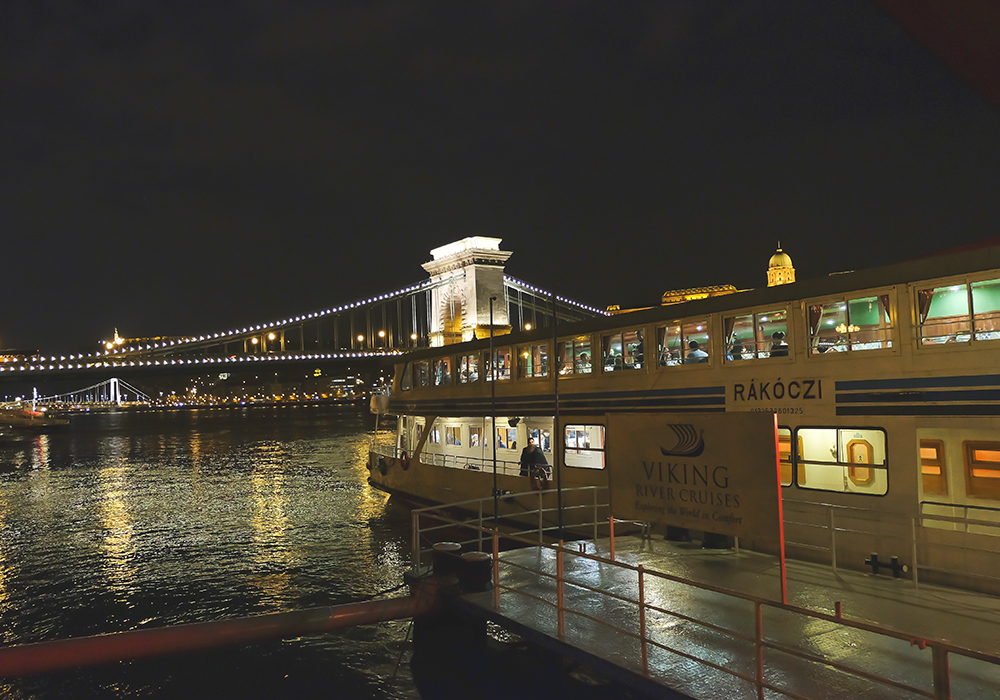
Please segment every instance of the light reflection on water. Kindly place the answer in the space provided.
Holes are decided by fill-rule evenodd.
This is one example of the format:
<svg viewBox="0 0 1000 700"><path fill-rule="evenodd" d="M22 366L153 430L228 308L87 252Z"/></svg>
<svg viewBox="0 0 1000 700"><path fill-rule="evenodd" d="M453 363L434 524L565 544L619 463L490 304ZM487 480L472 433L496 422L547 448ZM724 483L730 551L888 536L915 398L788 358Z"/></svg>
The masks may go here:
<svg viewBox="0 0 1000 700"><path fill-rule="evenodd" d="M68 430L0 444L0 639L4 645L347 603L398 586L408 562L408 513L387 505L387 497L366 485L369 414L353 407L119 413L76 417ZM262 697L329 695L363 698L417 698L408 675L392 678L409 622L401 621L322 636L17 680L0 689L3 697L46 699L60 697Z"/></svg>

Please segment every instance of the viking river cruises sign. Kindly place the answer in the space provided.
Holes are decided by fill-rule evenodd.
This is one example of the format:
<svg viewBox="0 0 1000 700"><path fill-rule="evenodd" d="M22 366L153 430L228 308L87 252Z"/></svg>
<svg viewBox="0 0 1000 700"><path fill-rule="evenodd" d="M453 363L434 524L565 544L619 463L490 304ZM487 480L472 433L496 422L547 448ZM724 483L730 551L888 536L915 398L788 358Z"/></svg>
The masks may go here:
<svg viewBox="0 0 1000 700"><path fill-rule="evenodd" d="M669 525L741 537L780 539L780 475L776 454L777 444L775 415L762 413L694 414L663 414L626 413L607 415L609 438L607 448L611 488L611 506L614 517Z"/></svg>

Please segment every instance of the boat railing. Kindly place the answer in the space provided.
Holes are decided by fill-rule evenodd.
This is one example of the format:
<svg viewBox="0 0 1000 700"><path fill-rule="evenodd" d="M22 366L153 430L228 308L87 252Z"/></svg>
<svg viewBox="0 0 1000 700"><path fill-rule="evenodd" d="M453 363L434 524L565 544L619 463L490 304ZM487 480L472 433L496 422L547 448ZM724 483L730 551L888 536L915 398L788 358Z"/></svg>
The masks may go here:
<svg viewBox="0 0 1000 700"><path fill-rule="evenodd" d="M633 658L626 649L635 643L635 659L643 675L673 688L677 680L668 674L688 660L706 673L717 672L752 685L760 699L774 693L803 700L828 696L829 689L811 681L790 688L800 674L788 672L789 667L821 666L886 690L939 700L952 697L951 660L961 656L955 666L965 675L977 663L989 664L986 673L1000 672L1000 656L862 621L844 618L839 603L834 614L805 608L619 561L615 558L613 544L608 557L598 554L597 543L546 544L467 521L452 520L450 525L476 531L468 542L484 542L492 554L492 605L497 611L522 609L526 603L551 608L555 615L533 614L531 625L537 630L584 647L593 635L592 629L579 634L579 640L567 635L567 618L577 622L571 628L603 627L621 639L614 656ZM933 684L929 690L854 664L856 640L861 636L914 648L911 654L930 671L921 675ZM721 663L717 649L745 645L753 662L747 664ZM810 634L781 634L789 623L798 629L822 629L830 643L815 647ZM712 619L712 610L745 610L746 620L735 624ZM521 547L535 546L541 555L528 560L510 555L511 542ZM630 584L607 586L609 566L631 578ZM697 596L716 595L712 605L682 607ZM702 635L713 642L701 647L686 642ZM651 653L662 657L668 655L666 664L650 660ZM414 515L415 526L430 511ZM443 524L448 520L435 513L433 518ZM602 609L619 611L609 615L599 614ZM670 634L683 625L683 635ZM504 602L519 598L523 603Z"/></svg>
<svg viewBox="0 0 1000 700"><path fill-rule="evenodd" d="M492 459L442 453L433 453L424 451L420 456L420 461L425 464L492 473L494 463ZM395 435L390 432L388 438L381 436L374 436L371 443L371 451L377 455L393 458L399 458L403 451L394 444ZM520 463L516 461L497 459L497 474L516 476L520 474Z"/></svg>
<svg viewBox="0 0 1000 700"><path fill-rule="evenodd" d="M555 489L545 491L507 492L491 497L475 499L412 510L412 563L415 570L428 563L435 544L441 540L442 533L447 533L448 539L466 547L472 546L483 552L483 534L491 526L502 521L506 533L513 539L523 540L533 544L559 539L560 532L559 504L553 504ZM572 523L572 533L580 535L584 533L596 539L613 530L607 487L589 486L562 489L562 521ZM518 523L532 523L522 528Z"/></svg>
<svg viewBox="0 0 1000 700"><path fill-rule="evenodd" d="M797 540L786 540L786 550L808 550L825 552L833 569L838 568L838 546L842 549L844 540L880 541L893 548L882 553L882 558L873 569L884 566L898 576L902 572L908 573L915 587L919 587L921 573L938 576L952 581L964 578L977 581L993 590L1000 590L1000 577L981 571L997 571L997 567L985 566L974 572L960 563L971 557L992 556L1000 563L1000 554L997 547L976 547L976 540L965 539L960 543L932 536L935 531L954 531L1000 537L1000 509L978 506L923 502L918 517L828 503L810 503L785 500L784 505L786 531L801 532ZM957 563L953 568L943 564L950 561Z"/></svg>
<svg viewBox="0 0 1000 700"><path fill-rule="evenodd" d="M493 460L457 455L425 452L420 454L420 462L428 464L476 471L493 472ZM516 475L520 474L520 466L518 461L502 460L496 460L497 474Z"/></svg>

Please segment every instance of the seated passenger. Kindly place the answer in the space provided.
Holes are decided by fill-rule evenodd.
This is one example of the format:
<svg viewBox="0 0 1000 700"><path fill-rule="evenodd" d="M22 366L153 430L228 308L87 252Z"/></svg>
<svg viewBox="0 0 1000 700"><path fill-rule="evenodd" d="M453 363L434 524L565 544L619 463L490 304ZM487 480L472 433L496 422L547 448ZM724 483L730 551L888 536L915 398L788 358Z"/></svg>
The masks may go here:
<svg viewBox="0 0 1000 700"><path fill-rule="evenodd" d="M689 351L686 356L684 363L687 364L703 363L708 361L708 353L700 349L698 341L692 340L688 343Z"/></svg>
<svg viewBox="0 0 1000 700"><path fill-rule="evenodd" d="M789 347L784 341L785 333L780 331L775 331L772 335L772 341L770 353L770 357L787 357L789 354Z"/></svg>
<svg viewBox="0 0 1000 700"><path fill-rule="evenodd" d="M591 372L591 365L590 358L588 353L585 352L580 354L577 365L577 373L587 373Z"/></svg>

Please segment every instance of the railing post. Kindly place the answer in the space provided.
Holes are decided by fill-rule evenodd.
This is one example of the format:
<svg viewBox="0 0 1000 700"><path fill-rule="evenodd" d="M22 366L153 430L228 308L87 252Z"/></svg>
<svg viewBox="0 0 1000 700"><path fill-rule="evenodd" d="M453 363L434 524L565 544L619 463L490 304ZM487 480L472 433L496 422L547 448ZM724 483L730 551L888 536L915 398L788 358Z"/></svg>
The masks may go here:
<svg viewBox="0 0 1000 700"><path fill-rule="evenodd" d="M947 650L940 649L936 646L932 646L933 681L934 687L934 696L935 700L951 700L949 662Z"/></svg>
<svg viewBox="0 0 1000 700"><path fill-rule="evenodd" d="M834 510L831 506L829 510L830 518L830 535L831 563L833 571L836 572L837 568L837 555L836 546L835 523L835 515Z"/></svg>
<svg viewBox="0 0 1000 700"><path fill-rule="evenodd" d="M419 545L420 541L419 532L419 514L415 510L412 514L412 533L411 554L413 569L416 570L420 568L420 552Z"/></svg>
<svg viewBox="0 0 1000 700"><path fill-rule="evenodd" d="M499 610L500 606L499 566L499 533L494 529L492 538L493 558L493 575L494 597L494 603L495 609Z"/></svg>
<svg viewBox="0 0 1000 700"><path fill-rule="evenodd" d="M594 509L593 512L594 534L593 538L595 545L599 535L598 528L599 523L598 508L598 490L595 486L593 489L593 505Z"/></svg>
<svg viewBox="0 0 1000 700"><path fill-rule="evenodd" d="M565 635L564 581L563 543L560 541L556 554L557 560L557 602L558 624L558 635L561 640Z"/></svg>
<svg viewBox="0 0 1000 700"><path fill-rule="evenodd" d="M912 564L912 578L915 590L919 588L918 577L918 565L917 554L918 550L917 541L917 518L913 517L911 521L912 553L911 552Z"/></svg>
<svg viewBox="0 0 1000 700"><path fill-rule="evenodd" d="M644 567L640 564L638 567L638 587L639 609L642 664L644 674L648 675L649 671L648 664L648 655L646 625L646 611L644 591Z"/></svg>
<svg viewBox="0 0 1000 700"><path fill-rule="evenodd" d="M615 538L614 519L613 515L609 516L610 524L610 557L611 561L615 562Z"/></svg>
<svg viewBox="0 0 1000 700"><path fill-rule="evenodd" d="M483 501L481 498L478 505L479 506L478 521L478 544L477 551L483 551Z"/></svg>
<svg viewBox="0 0 1000 700"><path fill-rule="evenodd" d="M762 604L758 600L755 604L756 668L756 681L757 695L759 700L765 700L764 689L764 650L763 637Z"/></svg>
<svg viewBox="0 0 1000 700"><path fill-rule="evenodd" d="M543 543L544 522L543 521L543 503L542 492L540 489L538 492L538 539L540 544Z"/></svg>

